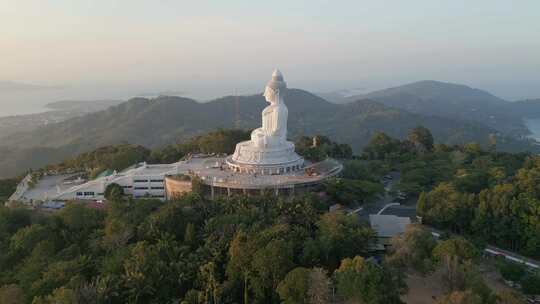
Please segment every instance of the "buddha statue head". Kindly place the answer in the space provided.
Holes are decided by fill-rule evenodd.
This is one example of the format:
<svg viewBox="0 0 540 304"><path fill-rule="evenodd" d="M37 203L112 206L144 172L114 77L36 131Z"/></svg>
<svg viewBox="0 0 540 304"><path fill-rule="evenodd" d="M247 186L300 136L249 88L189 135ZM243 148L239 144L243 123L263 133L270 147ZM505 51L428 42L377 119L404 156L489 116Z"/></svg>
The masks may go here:
<svg viewBox="0 0 540 304"><path fill-rule="evenodd" d="M276 104L281 102L285 94L287 87L286 82L283 80L283 76L279 70L276 68L272 74L272 78L267 84L263 95L268 102L272 104Z"/></svg>

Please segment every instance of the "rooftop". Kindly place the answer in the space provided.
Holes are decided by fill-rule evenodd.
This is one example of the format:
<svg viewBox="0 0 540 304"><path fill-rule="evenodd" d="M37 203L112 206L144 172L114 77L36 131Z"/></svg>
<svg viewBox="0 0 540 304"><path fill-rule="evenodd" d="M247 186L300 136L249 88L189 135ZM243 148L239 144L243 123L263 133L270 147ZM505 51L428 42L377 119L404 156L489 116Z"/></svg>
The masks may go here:
<svg viewBox="0 0 540 304"><path fill-rule="evenodd" d="M393 215L375 215L371 214L373 215L369 215L370 223L371 227L374 229L379 237L392 237L403 233L408 225L412 223L409 217L400 217Z"/></svg>
<svg viewBox="0 0 540 304"><path fill-rule="evenodd" d="M392 215L400 217L407 217L413 222L417 220L416 217L416 208L411 206L408 206L401 205L397 206L391 206L385 209L382 213L382 215Z"/></svg>
<svg viewBox="0 0 540 304"><path fill-rule="evenodd" d="M60 192L64 191L74 186L81 184L84 181L76 181L70 180L70 176L71 177L78 174L73 174L69 175L43 176L33 187L29 187L21 196L26 200L45 200L49 198L53 198L55 196Z"/></svg>

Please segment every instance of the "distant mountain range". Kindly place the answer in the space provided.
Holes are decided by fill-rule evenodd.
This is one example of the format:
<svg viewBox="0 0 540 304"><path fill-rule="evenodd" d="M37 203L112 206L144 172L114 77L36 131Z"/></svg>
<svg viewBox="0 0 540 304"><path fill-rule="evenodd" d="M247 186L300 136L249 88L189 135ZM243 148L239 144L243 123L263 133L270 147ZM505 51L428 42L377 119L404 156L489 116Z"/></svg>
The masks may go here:
<svg viewBox="0 0 540 304"><path fill-rule="evenodd" d="M380 102L387 106L399 108L414 113L470 121L476 121L493 128L507 135L518 136L527 135L529 132L522 120L523 114L518 108L516 103L507 101L493 95L488 92L463 85L427 80L377 91L366 94L345 97L340 100L333 100L339 103L350 103L362 98ZM540 107L536 107L536 115L540 116Z"/></svg>
<svg viewBox="0 0 540 304"><path fill-rule="evenodd" d="M375 132L382 131L394 137L404 138L410 129L422 124L431 130L437 142L452 144L471 142L487 143L490 134L498 134L498 148L510 151L537 151L538 147L521 136L528 132L521 119L519 112L526 107L534 108L538 101L511 103L483 91L464 86L431 81L424 81L408 85L348 98L346 104L336 104L303 90L290 89L286 100L289 110L289 137L320 134L330 136L334 141L350 143L357 153L369 140ZM101 111L88 114L45 126L35 130L19 132L0 138L0 177L12 176L32 167L36 168L102 146L121 143L139 144L152 148L180 141L220 128L234 128L236 117L241 128L252 129L260 125L260 114L266 103L260 94L249 96L227 96L209 102L201 103L188 98L163 96L154 99L136 98Z"/></svg>

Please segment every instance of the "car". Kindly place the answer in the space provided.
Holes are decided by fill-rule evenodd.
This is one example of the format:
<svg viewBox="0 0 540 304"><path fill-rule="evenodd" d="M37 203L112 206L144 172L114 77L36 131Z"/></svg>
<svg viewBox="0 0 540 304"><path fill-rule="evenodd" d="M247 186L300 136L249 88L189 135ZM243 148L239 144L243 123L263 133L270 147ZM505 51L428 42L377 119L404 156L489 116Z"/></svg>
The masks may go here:
<svg viewBox="0 0 540 304"><path fill-rule="evenodd" d="M396 200L401 202L406 200L407 199L407 195L403 193L398 193L397 197L396 195Z"/></svg>

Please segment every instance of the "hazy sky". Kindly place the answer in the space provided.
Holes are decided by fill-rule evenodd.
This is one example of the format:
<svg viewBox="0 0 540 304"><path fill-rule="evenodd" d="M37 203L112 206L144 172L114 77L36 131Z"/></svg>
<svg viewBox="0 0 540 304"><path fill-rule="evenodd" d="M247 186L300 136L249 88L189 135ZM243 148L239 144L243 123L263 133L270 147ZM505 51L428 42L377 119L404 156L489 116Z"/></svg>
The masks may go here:
<svg viewBox="0 0 540 304"><path fill-rule="evenodd" d="M456 82L488 90L502 97L512 99L540 96L540 0L472 0L344 1L290 0L286 1L232 0L209 1L133 0L0 0L0 79L37 84L68 86L81 96L90 98L121 97L148 91L185 91L204 98L232 92L236 87L241 93L261 90L274 67L280 67L290 85L318 92L349 88L373 89L426 79Z"/></svg>

